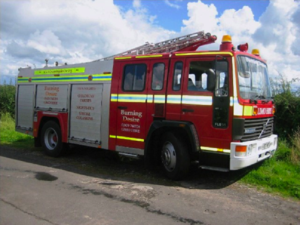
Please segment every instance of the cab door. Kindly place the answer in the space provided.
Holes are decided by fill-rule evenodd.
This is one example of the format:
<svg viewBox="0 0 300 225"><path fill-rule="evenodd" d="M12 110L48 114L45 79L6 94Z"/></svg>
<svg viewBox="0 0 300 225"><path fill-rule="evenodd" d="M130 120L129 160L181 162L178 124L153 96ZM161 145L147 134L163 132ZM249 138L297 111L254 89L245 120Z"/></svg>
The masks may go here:
<svg viewBox="0 0 300 225"><path fill-rule="evenodd" d="M173 58L170 63L169 76L167 90L167 95L166 114L166 118L167 120L180 121L182 112L181 111L182 97L183 89L182 81L183 83L183 74L185 62L185 58Z"/></svg>
<svg viewBox="0 0 300 225"><path fill-rule="evenodd" d="M229 83L224 80L228 80L228 64L226 60L223 60L221 66L219 61L214 57L209 57L191 57L186 59L186 66L184 72L181 112L181 120L191 122L195 125L200 141L201 149L216 149L223 145L223 148L227 148L230 146L224 146L225 140L229 139L231 134L228 124L229 97L228 92L228 86L224 87ZM222 77L220 82L220 73Z"/></svg>
<svg viewBox="0 0 300 225"><path fill-rule="evenodd" d="M147 82L147 117L146 128L147 126L146 135L147 135L149 129L153 121L165 118L166 108L166 96L167 78L169 59L166 55L166 57L160 57L156 59L149 60L149 74Z"/></svg>
<svg viewBox="0 0 300 225"><path fill-rule="evenodd" d="M116 134L116 150L120 152L143 155L145 131L147 104L146 106L147 94L146 84L147 76L147 71L149 67L149 63L145 61L131 61L127 63L123 62L120 66L123 68L122 75L119 80L117 96L117 114L116 121L117 119L116 127L117 125Z"/></svg>

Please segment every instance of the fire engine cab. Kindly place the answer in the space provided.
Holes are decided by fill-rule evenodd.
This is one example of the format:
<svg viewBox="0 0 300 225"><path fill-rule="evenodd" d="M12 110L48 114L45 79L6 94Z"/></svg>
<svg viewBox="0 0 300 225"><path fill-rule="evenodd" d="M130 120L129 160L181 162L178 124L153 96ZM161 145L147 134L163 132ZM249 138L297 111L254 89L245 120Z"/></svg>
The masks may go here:
<svg viewBox="0 0 300 225"><path fill-rule="evenodd" d="M115 151L122 155L130 157L144 157L147 163L160 163L167 176L172 179L181 179L188 173L191 162L197 161L201 168L222 171L237 170L252 165L272 156L277 148L277 136L273 134L274 115L275 109L271 94L266 62L261 58L257 49L248 53L248 44L239 45L236 50L229 35L224 35L219 50L207 51L198 51L198 47L216 42L217 36L198 32L154 44L147 44L116 55L99 60L80 64L48 66L47 61L45 67L40 69L20 68L16 93L16 130L33 136L36 146L41 145L47 155L56 156L63 154L67 144L74 144Z"/></svg>

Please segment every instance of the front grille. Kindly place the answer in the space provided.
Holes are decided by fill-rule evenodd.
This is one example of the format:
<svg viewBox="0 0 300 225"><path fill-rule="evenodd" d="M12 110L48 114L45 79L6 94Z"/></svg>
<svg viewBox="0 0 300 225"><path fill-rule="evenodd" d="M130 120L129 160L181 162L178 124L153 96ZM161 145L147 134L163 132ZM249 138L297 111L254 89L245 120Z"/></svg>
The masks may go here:
<svg viewBox="0 0 300 225"><path fill-rule="evenodd" d="M254 140L267 137L271 135L273 131L273 128L274 118L270 117L272 118L249 119L245 119L244 128L244 133L241 140L242 142Z"/></svg>

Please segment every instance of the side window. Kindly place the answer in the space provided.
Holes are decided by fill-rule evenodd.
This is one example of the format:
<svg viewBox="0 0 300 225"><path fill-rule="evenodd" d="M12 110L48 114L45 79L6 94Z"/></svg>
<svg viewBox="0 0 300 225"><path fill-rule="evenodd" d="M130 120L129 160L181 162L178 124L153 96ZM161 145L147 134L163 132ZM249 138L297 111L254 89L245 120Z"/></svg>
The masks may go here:
<svg viewBox="0 0 300 225"><path fill-rule="evenodd" d="M181 89L181 85L183 64L182 62L176 62L174 66L173 81L173 87L172 85L173 90L177 91Z"/></svg>
<svg viewBox="0 0 300 225"><path fill-rule="evenodd" d="M163 89L164 75L165 67L164 63L157 63L153 66L152 83L152 90L161 90Z"/></svg>
<svg viewBox="0 0 300 225"><path fill-rule="evenodd" d="M219 97L223 97L228 96L228 63L225 61L218 61L216 65L216 83L215 92L215 96Z"/></svg>
<svg viewBox="0 0 300 225"><path fill-rule="evenodd" d="M145 64L130 64L125 66L123 77L123 82L122 87L123 91L143 91L145 86L145 79L147 68Z"/></svg>
<svg viewBox="0 0 300 225"><path fill-rule="evenodd" d="M201 84L203 89L207 90L208 74L204 73L201 75Z"/></svg>
<svg viewBox="0 0 300 225"><path fill-rule="evenodd" d="M214 84L211 82L214 82L214 61L192 61L194 62L190 62L189 71L188 87L186 88L190 91L212 91Z"/></svg>

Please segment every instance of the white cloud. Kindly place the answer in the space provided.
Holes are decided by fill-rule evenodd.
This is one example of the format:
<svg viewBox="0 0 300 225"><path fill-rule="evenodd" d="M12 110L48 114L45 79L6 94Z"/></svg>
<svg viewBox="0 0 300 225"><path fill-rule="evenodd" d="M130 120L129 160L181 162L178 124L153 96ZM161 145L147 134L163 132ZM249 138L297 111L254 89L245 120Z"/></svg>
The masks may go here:
<svg viewBox="0 0 300 225"><path fill-rule="evenodd" d="M266 59L269 65L270 74L274 76L280 73L285 75L289 80L299 77L300 65L300 45L296 37L300 37L300 2L296 2L292 0L276 0L270 1L269 5L258 21L255 20L253 13L250 7L246 6L238 10L231 9L225 10L219 17L217 9L214 4L206 4L200 1L188 3L188 19L183 21L184 26L180 29L182 33L190 33L200 30L204 30L218 36L217 43L207 46L202 47L202 49L218 49L223 35L228 34L232 35L233 44L236 46L243 43L248 42L250 51L254 48L260 48L261 56Z"/></svg>
<svg viewBox="0 0 300 225"><path fill-rule="evenodd" d="M30 35L30 38L27 43L28 46L33 48L39 51L44 53L55 54L62 54L63 50L63 45L62 47L61 42L59 39L52 31L48 30L44 30L41 34L39 31L37 31L33 34Z"/></svg>
<svg viewBox="0 0 300 225"><path fill-rule="evenodd" d="M204 47L204 49L218 49L223 34L231 34L235 45L248 42L251 50L253 48L259 48L262 56L269 64L270 74L283 73L290 79L299 77L300 65L300 45L296 37L300 37L300 2L291 0L271 0L266 10L262 15L259 20L255 20L251 7L245 6L237 10L228 8L221 15L214 4L208 4L204 1L187 2L187 18L182 21L180 34L157 25L155 12L149 12L141 2L141 0L134 0L131 9L126 11L114 4L113 0L79 0L73 1L47 0L10 1L6 0L0 2L1 10L0 16L1 38L0 42L1 62L0 72L9 75L16 75L15 67L21 67L34 64L38 67L43 66L45 58L49 58L52 63L56 61L74 63L94 60L121 52L143 44L147 41L154 42L165 40L169 38L202 30L209 32L218 36L217 43ZM176 8L178 1L173 2L166 0L158 3L165 7L167 3Z"/></svg>
<svg viewBox="0 0 300 225"><path fill-rule="evenodd" d="M197 2L189 2L187 5L188 15L189 19L187 20L183 20L183 25L185 26L181 28L181 32L185 34L191 33L202 30L207 31L205 32L212 31L216 31L217 29L218 20L216 16L218 15L218 13L217 9L213 4L207 5L206 4L199 1Z"/></svg>
<svg viewBox="0 0 300 225"><path fill-rule="evenodd" d="M254 15L252 11L248 6L244 6L243 8L236 11L235 9L225 10L224 12L220 17L219 21L221 25L219 25L222 30L224 30L233 35L239 35L237 36L245 35L249 35L253 34L260 25L260 23L254 20Z"/></svg>
<svg viewBox="0 0 300 225"><path fill-rule="evenodd" d="M179 9L181 7L177 4L171 3L170 0L164 0L165 3L169 6L176 9Z"/></svg>
<svg viewBox="0 0 300 225"><path fill-rule="evenodd" d="M253 38L260 47L262 54L268 61L270 70L270 74L276 76L278 73L283 75L290 80L299 77L300 65L299 63L300 59L298 52L299 48L299 42L296 38L296 34L300 35L299 22L296 18L300 17L298 14L300 9L300 3L292 0L278 0L274 1L271 1L268 7L260 19L261 27L257 29L253 36Z"/></svg>
<svg viewBox="0 0 300 225"><path fill-rule="evenodd" d="M133 7L138 8L142 7L141 6L141 0L133 0Z"/></svg>
<svg viewBox="0 0 300 225"><path fill-rule="evenodd" d="M12 74L16 75L17 71L13 71L10 65L15 64L19 67L34 64L38 67L43 66L45 57L49 59L50 64L56 61L72 63L90 61L121 52L143 44L147 41L154 42L169 38L170 35L174 33L154 24L157 16L149 14L147 10L143 8L140 1L133 1L134 6L131 10L125 11L115 5L112 0L97 0L93 1L79 0L73 1L69 0L65 1L57 0L31 0L27 1L1 1L1 50L5 53L0 56L6 59L1 61L1 73Z"/></svg>

